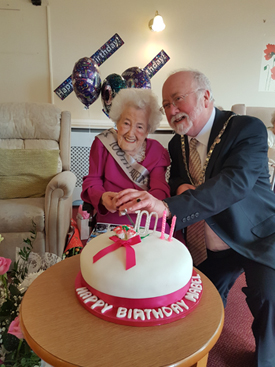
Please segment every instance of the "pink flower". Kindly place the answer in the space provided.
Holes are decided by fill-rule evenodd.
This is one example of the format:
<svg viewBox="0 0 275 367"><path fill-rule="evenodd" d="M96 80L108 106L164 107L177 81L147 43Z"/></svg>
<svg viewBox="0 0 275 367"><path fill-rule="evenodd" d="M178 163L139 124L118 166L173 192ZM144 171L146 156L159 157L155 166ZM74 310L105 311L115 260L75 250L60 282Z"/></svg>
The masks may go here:
<svg viewBox="0 0 275 367"><path fill-rule="evenodd" d="M264 49L265 56L264 56L266 60L270 60L273 56L274 54L275 56L275 45L271 44L267 44L266 47L265 51Z"/></svg>
<svg viewBox="0 0 275 367"><path fill-rule="evenodd" d="M271 68L271 77L274 81L275 79L275 67Z"/></svg>
<svg viewBox="0 0 275 367"><path fill-rule="evenodd" d="M11 259L3 258L5 257L0 257L0 275L4 275L9 269L11 263Z"/></svg>
<svg viewBox="0 0 275 367"><path fill-rule="evenodd" d="M8 330L8 333L13 335L15 336L19 339L23 339L24 337L20 327L19 321L19 317L17 316L11 323Z"/></svg>

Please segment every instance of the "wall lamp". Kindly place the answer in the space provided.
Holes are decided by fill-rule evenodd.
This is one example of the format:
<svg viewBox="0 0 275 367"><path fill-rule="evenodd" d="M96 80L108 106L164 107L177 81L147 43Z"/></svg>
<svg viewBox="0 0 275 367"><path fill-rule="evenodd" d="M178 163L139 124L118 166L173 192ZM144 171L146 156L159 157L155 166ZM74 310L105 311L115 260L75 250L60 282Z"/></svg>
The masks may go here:
<svg viewBox="0 0 275 367"><path fill-rule="evenodd" d="M152 31L159 32L165 29L165 25L162 16L158 14L158 11L156 11L155 17L149 21L149 27Z"/></svg>

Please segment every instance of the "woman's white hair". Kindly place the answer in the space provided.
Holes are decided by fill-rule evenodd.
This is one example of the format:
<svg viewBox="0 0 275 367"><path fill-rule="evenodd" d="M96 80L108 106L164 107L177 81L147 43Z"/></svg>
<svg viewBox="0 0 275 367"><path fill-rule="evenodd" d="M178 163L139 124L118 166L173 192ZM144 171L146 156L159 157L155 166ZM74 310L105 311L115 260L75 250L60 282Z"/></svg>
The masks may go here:
<svg viewBox="0 0 275 367"><path fill-rule="evenodd" d="M162 113L160 112L160 108L157 101L157 98L154 94L150 89L134 88L129 88L125 89L121 89L117 94L112 102L112 104L109 115L113 122L117 125L122 114L126 107L133 107L137 109L145 110L149 110L148 133L152 133L156 130L159 125L162 118Z"/></svg>

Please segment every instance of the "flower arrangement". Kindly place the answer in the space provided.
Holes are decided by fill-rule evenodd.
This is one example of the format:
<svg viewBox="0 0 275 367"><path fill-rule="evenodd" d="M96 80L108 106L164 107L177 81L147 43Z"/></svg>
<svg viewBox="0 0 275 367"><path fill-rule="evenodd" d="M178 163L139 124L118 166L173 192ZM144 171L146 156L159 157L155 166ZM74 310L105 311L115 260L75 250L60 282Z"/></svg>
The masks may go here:
<svg viewBox="0 0 275 367"><path fill-rule="evenodd" d="M0 257L0 343L0 364L4 367L39 367L41 364L41 359L33 352L24 339L19 323L19 307L24 294L30 284L41 272L32 275L28 273L29 269L28 262L33 246L32 244L36 237L36 232L35 223L33 223L33 230L31 230L31 238L24 240L25 246L18 251L18 260L15 261L10 272L11 260L6 258ZM0 234L0 243L5 239ZM31 276L32 280L28 280Z"/></svg>

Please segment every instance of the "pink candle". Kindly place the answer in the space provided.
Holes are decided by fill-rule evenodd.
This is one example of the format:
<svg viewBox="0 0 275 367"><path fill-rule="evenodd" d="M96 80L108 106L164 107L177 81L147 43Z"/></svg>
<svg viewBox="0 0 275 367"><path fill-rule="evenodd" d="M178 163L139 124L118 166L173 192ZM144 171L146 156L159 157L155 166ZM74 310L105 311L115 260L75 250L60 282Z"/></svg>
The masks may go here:
<svg viewBox="0 0 275 367"><path fill-rule="evenodd" d="M166 210L164 210L162 220L161 236L160 238L162 239L166 238L164 236L166 221Z"/></svg>
<svg viewBox="0 0 275 367"><path fill-rule="evenodd" d="M176 218L175 214L172 219L172 221L169 235L168 240L170 243L172 240L172 236L174 231L176 219Z"/></svg>

